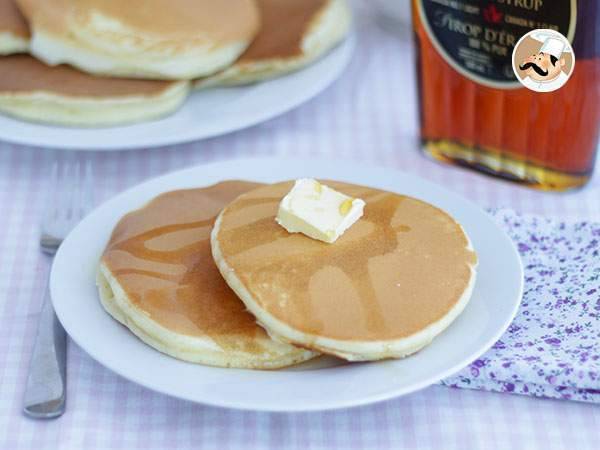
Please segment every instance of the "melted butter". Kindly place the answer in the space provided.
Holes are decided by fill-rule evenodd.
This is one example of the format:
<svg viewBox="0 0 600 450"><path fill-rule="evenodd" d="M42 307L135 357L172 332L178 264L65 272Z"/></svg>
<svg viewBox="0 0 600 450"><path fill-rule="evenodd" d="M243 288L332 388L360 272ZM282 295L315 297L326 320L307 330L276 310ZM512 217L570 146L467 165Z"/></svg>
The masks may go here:
<svg viewBox="0 0 600 450"><path fill-rule="evenodd" d="M209 336L222 346L236 346L246 351L262 351L252 339L240 339L240 335L250 337L266 337L265 333L255 322L255 318L246 311L243 304L224 282L213 261L210 248L210 234L215 217L225 205L242 193L257 186L253 182L229 181L206 188L170 192L159 196L143 208L125 215L115 228L103 256L103 261L118 281L134 304L157 322L175 332L195 336Z"/></svg>
<svg viewBox="0 0 600 450"><path fill-rule="evenodd" d="M442 318L457 302L467 286L471 276L470 268L477 260L475 253L467 249L468 241L461 228L448 214L428 204L412 198L368 188L333 182L323 182L348 195L364 199L367 203L364 216L334 244L322 243L299 234L289 234L274 221L279 202L291 187L291 183L283 183L256 189L233 202L225 211L218 239L224 258L262 308L291 326L305 332L333 338L351 340L378 340L405 337Z"/></svg>
<svg viewBox="0 0 600 450"><path fill-rule="evenodd" d="M313 20L317 18L319 13L327 4L327 0L256 0L261 16L261 28L257 36L245 52L239 59L240 62L250 62L264 59L294 57L302 54L302 42Z"/></svg>

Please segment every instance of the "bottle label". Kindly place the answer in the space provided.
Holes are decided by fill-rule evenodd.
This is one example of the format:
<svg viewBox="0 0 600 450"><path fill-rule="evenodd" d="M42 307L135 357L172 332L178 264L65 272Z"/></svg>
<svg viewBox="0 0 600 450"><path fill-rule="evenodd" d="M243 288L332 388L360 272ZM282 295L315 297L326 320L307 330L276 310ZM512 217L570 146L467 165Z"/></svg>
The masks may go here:
<svg viewBox="0 0 600 450"><path fill-rule="evenodd" d="M484 2L477 0L417 0L417 6L421 21L434 46L444 59L456 70L470 79L484 85L497 88L513 88L520 87L512 68L512 54L514 47L521 37L531 30L540 28L556 30L566 36L571 43L575 33L577 0L489 0Z"/></svg>

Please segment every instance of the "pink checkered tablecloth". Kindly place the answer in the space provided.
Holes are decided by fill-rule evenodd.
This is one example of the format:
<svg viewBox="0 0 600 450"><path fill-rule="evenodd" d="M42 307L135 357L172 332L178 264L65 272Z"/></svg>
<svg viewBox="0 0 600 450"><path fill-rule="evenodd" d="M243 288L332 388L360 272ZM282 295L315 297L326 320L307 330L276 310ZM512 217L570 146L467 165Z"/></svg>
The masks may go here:
<svg viewBox="0 0 600 450"><path fill-rule="evenodd" d="M49 169L55 157L65 157L61 152L26 148L0 143L0 388L0 449L194 449L290 449L409 448L436 449L600 449L600 408L590 404L454 389L436 386L402 398L370 406L334 412L298 414L269 414L217 409L170 398L145 389L123 379L101 366L71 342L68 355L68 402L65 416L50 422L35 422L21 415L23 389L50 262L38 250L38 225L49 184ZM359 46L350 68L340 80L320 96L292 112L258 126L223 137L155 150L87 154L94 167L97 199L101 201L141 181L172 170L217 160L260 155L340 158L412 172L466 196L484 207L510 207L520 211L564 218L600 220L600 176L596 176L584 190L565 194L540 193L456 168L441 165L423 158L417 151L415 103L411 31L405 26L392 28L381 24L369 11L363 10L358 24Z"/></svg>

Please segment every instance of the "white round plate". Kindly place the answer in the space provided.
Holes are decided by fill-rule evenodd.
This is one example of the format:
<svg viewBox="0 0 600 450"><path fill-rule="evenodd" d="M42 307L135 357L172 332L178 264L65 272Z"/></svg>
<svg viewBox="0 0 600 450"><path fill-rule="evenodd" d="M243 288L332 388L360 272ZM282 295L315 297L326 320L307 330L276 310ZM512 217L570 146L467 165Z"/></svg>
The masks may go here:
<svg viewBox="0 0 600 450"><path fill-rule="evenodd" d="M116 196L96 209L75 228L59 249L51 273L51 294L57 315L72 339L100 363L126 378L154 390L180 398L207 404L241 409L271 411L299 411L332 409L360 405L387 399L421 389L459 370L483 353L500 337L515 315L522 293L523 274L519 256L508 236L476 205L440 187L415 176L392 170L332 161L277 159L249 159L231 161L195 167L153 179ZM405 359L368 363L343 364L336 360L324 358L292 368L275 371L261 371L216 368L183 362L167 356L147 346L105 312L100 304L95 284L95 273L99 259L115 225L124 214L141 206L157 195L168 190L204 186L228 179L242 179L265 182L272 182L301 177L328 178L376 187L420 198L446 210L463 225L479 255L478 275L471 301L457 320L425 349Z"/></svg>
<svg viewBox="0 0 600 450"><path fill-rule="evenodd" d="M0 115L0 140L26 145L73 150L119 150L165 146L221 135L254 125L277 116L309 100L327 87L340 76L350 60L355 44L355 36L351 36L323 58L303 70L269 81L242 87L218 88L193 92L179 111L164 119L125 126L105 128L74 128L44 125L27 122Z"/></svg>

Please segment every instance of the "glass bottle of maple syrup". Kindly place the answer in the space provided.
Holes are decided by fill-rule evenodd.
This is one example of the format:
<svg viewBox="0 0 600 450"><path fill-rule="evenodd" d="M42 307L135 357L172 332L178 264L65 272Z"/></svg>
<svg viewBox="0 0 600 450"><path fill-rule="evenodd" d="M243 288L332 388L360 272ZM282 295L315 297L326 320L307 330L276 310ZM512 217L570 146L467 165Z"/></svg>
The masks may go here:
<svg viewBox="0 0 600 450"><path fill-rule="evenodd" d="M593 170L600 128L600 0L412 0L417 60L417 75L419 92L421 140L424 152L435 159L468 167L545 190L564 190L581 186L587 182ZM517 80L512 68L512 52L519 39L528 32L537 28L552 29L560 32L571 42L576 61L572 75L563 87L553 92L536 92L523 87Z"/></svg>

